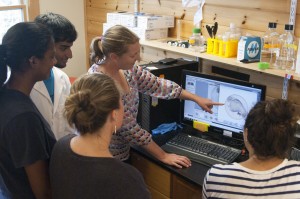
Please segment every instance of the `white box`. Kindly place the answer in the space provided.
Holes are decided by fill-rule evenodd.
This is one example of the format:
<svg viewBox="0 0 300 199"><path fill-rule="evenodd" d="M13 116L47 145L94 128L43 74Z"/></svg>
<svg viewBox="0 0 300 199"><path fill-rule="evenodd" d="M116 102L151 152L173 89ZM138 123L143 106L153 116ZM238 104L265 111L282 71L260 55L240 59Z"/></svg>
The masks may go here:
<svg viewBox="0 0 300 199"><path fill-rule="evenodd" d="M132 13L122 13L118 16L120 17L120 25L122 25L128 27L137 27L137 16Z"/></svg>
<svg viewBox="0 0 300 199"><path fill-rule="evenodd" d="M107 23L112 24L120 24L120 19L119 14L118 12L115 12L111 13L107 13Z"/></svg>
<svg viewBox="0 0 300 199"><path fill-rule="evenodd" d="M237 58L238 61L244 60L245 61L260 61L261 52L262 44L261 38L257 36L242 36L239 41L238 43Z"/></svg>
<svg viewBox="0 0 300 199"><path fill-rule="evenodd" d="M162 15L163 16L155 15L138 15L137 20L137 27L147 29L163 28L167 28L174 27L174 16L170 16Z"/></svg>
<svg viewBox="0 0 300 199"><path fill-rule="evenodd" d="M151 29L147 29L136 27L132 27L134 28L128 28L132 31L142 40L152 40L166 38L168 37L168 28Z"/></svg>
<svg viewBox="0 0 300 199"><path fill-rule="evenodd" d="M107 23L117 25L122 25L128 27L136 27L137 25L137 17L133 14L135 13L123 12L110 12L112 13L107 13Z"/></svg>
<svg viewBox="0 0 300 199"><path fill-rule="evenodd" d="M147 29L136 27L126 27L129 29L133 32L142 40L150 40L166 38L168 37L168 28L152 29ZM107 30L108 29L115 25L116 24L107 23L103 23L103 33L101 34L105 35L104 34Z"/></svg>

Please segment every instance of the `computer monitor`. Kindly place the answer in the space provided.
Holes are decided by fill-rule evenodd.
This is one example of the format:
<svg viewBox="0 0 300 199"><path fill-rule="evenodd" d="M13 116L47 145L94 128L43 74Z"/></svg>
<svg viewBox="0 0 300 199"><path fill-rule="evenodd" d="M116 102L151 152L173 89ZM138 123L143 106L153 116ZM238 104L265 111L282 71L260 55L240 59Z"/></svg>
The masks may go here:
<svg viewBox="0 0 300 199"><path fill-rule="evenodd" d="M215 102L225 103L221 106L214 106L212 110L213 114L206 112L198 105L194 102L189 100L182 100L181 105L181 123L191 126L193 125L193 121L198 121L209 125L209 132L215 133L231 137L242 138L242 133L247 115L251 108L259 101L265 100L266 86L242 81L234 80L222 77L214 76L192 71L183 70L182 77L182 87L188 91L204 98L208 98Z"/></svg>

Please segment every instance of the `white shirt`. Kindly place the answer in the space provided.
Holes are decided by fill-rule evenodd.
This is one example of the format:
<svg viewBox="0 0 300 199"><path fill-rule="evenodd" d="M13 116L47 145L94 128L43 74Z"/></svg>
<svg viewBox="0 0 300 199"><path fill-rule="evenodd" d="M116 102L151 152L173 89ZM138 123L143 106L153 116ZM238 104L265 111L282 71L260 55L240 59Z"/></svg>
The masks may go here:
<svg viewBox="0 0 300 199"><path fill-rule="evenodd" d="M68 76L61 70L53 66L54 82L54 103L52 103L50 96L46 87L43 81L40 81L35 84L30 94L31 99L35 104L40 112L49 124L57 140L66 135L75 132L74 129L69 126L66 119L63 114L64 108L64 104L66 99L70 93L71 84Z"/></svg>
<svg viewBox="0 0 300 199"><path fill-rule="evenodd" d="M274 168L266 171L257 171L246 168L239 164L235 163L228 165L222 165L218 164L213 166L208 172L204 180L203 189L203 198L235 198L240 199L244 198L251 199L261 198L270 199L300 198L300 162L291 160L289 162L286 158L283 162Z"/></svg>

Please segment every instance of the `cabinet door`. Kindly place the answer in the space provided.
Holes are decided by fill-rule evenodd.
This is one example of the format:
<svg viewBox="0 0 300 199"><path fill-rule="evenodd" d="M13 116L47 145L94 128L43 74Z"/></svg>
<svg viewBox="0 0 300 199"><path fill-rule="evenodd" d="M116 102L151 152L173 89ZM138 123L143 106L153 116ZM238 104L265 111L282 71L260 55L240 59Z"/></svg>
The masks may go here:
<svg viewBox="0 0 300 199"><path fill-rule="evenodd" d="M202 188L199 186L197 186L186 181L179 177L175 175L172 176L173 183L173 187L172 198L175 199L181 199L185 198L190 199L201 199L202 197Z"/></svg>
<svg viewBox="0 0 300 199"><path fill-rule="evenodd" d="M149 186L148 187L148 188L151 194L151 199L170 199L170 197L168 197L161 193L157 190L152 188Z"/></svg>
<svg viewBox="0 0 300 199"><path fill-rule="evenodd" d="M171 173L162 168L155 164L138 154L134 152L131 152L131 164L135 167L141 172L144 177L144 179L149 188L150 193L151 191L152 197L153 199L158 198L162 199L165 198L170 198L171 194Z"/></svg>

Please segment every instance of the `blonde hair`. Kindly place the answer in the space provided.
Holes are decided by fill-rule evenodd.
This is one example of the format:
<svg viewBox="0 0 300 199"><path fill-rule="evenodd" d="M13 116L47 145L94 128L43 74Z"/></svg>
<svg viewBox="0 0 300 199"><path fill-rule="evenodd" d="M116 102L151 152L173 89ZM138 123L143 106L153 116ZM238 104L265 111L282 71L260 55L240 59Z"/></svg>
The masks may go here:
<svg viewBox="0 0 300 199"><path fill-rule="evenodd" d="M119 108L120 95L119 88L116 84L113 79L108 76L104 74L95 73L93 74L88 74L82 76L73 83L70 94L65 103L65 115L69 124L74 125L81 135L88 133L94 133L104 125L106 121L109 114L112 111Z"/></svg>
<svg viewBox="0 0 300 199"><path fill-rule="evenodd" d="M134 33L127 28L123 26L119 25L115 25L107 30L103 36L99 37L95 37L92 41L90 47L90 64L98 63L100 61L106 56L107 56L111 53L115 53L116 55L120 56L127 52L128 48L128 45L133 44L134 44L139 41L139 37Z"/></svg>

